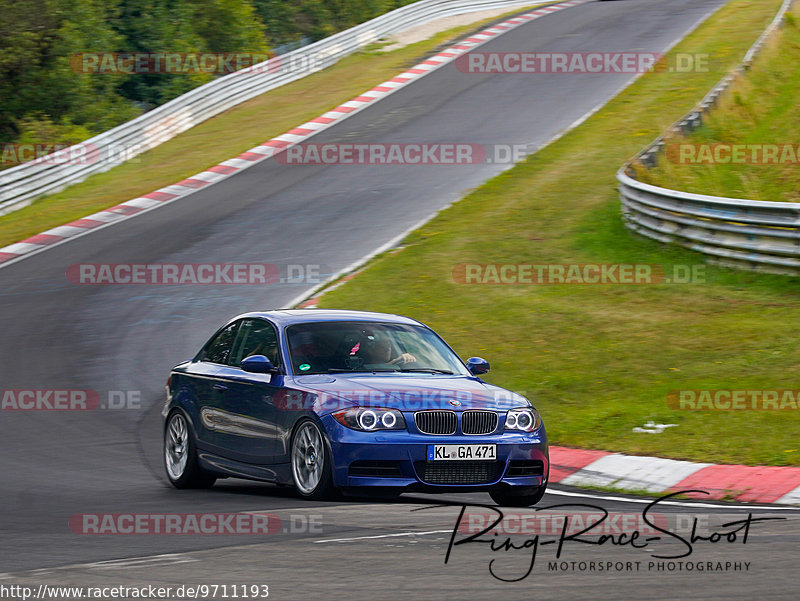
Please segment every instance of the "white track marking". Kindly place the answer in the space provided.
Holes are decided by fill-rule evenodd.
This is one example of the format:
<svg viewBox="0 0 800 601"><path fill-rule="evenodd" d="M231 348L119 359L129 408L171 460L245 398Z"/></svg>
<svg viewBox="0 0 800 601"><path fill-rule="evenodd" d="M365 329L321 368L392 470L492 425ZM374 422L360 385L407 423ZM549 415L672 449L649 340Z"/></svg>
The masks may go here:
<svg viewBox="0 0 800 601"><path fill-rule="evenodd" d="M371 535L356 537L333 539L326 539L314 541L315 544L319 543L342 542L347 542L361 540L376 539L411 536L419 536L435 534L452 533L452 529L440 530L417 532L410 532L396 533L381 535Z"/></svg>
<svg viewBox="0 0 800 601"><path fill-rule="evenodd" d="M685 507L690 507L724 509L740 509L772 511L800 511L800 508L790 507L778 507L770 505L751 505L743 504L739 505L727 504L717 504L675 500L659 501L659 505L671 505ZM558 490L547 488L547 494L593 499L640 504L651 504L655 499L635 499L613 496L599 495Z"/></svg>

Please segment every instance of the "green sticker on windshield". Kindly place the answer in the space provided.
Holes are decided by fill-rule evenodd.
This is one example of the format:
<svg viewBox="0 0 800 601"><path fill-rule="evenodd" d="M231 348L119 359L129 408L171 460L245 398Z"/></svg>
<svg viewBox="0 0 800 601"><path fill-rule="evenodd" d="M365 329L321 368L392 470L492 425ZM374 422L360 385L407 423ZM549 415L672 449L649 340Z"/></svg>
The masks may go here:
<svg viewBox="0 0 800 601"><path fill-rule="evenodd" d="M310 369L311 367L311 365L306 363L299 365L299 370L304 371L306 371Z"/></svg>

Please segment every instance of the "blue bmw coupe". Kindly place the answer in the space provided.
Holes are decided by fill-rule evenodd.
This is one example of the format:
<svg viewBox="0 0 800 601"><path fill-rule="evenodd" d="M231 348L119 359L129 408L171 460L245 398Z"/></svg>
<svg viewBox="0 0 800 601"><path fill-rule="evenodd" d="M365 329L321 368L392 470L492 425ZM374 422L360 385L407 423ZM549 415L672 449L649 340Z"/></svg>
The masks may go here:
<svg viewBox="0 0 800 601"><path fill-rule="evenodd" d="M439 492L487 491L501 505L530 506L543 497L550 469L545 428L537 411L526 398L483 381L480 376L489 370L488 362L475 356L464 362L432 329L410 318L386 314L352 311L307 309L248 313L232 319L213 335L194 358L174 367L168 380L164 416L164 457L167 476L176 488L207 487L222 477L238 477L294 486L298 494L309 499L325 499L338 491L390 495L406 491Z"/></svg>

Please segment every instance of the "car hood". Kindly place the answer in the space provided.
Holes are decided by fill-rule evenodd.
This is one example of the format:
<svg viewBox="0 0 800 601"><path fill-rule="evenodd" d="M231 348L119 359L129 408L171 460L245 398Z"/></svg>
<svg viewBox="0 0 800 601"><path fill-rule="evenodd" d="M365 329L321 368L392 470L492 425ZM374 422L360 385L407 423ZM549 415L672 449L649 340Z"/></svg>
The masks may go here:
<svg viewBox="0 0 800 601"><path fill-rule="evenodd" d="M312 408L319 413L326 413L348 407L385 407L408 411L447 409L459 411L473 409L483 409L500 410L529 405L528 401L522 396L499 387L488 384L478 379L464 376L412 375L393 374L389 376L367 374L342 376L336 375L315 375L295 377L290 385L302 398L303 408ZM289 400L297 404L298 397L289 393Z"/></svg>

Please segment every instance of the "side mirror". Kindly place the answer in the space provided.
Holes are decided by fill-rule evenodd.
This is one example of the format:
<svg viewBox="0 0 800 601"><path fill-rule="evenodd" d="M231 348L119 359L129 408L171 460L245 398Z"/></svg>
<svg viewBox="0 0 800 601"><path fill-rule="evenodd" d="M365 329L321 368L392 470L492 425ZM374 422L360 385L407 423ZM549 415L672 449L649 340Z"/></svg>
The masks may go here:
<svg viewBox="0 0 800 601"><path fill-rule="evenodd" d="M246 358L242 361L240 366L244 371L252 373L263 373L261 374L273 373L276 371L275 367L267 357L263 355L253 355Z"/></svg>
<svg viewBox="0 0 800 601"><path fill-rule="evenodd" d="M478 357L472 357L467 360L466 364L469 370L473 375L479 375L487 373L490 369L490 365L488 361L482 358Z"/></svg>

